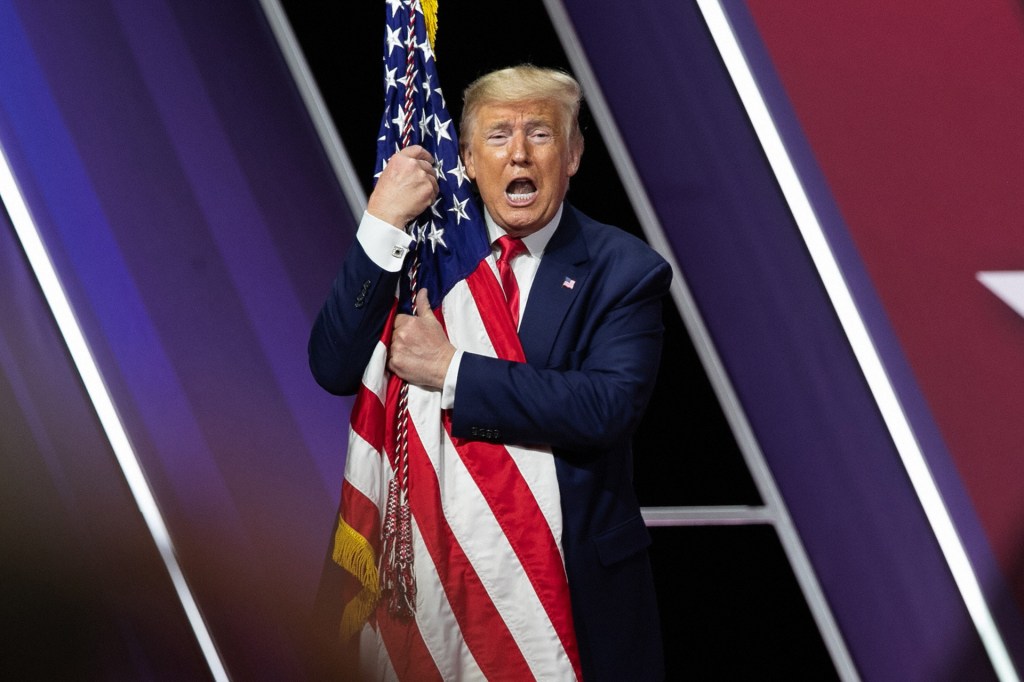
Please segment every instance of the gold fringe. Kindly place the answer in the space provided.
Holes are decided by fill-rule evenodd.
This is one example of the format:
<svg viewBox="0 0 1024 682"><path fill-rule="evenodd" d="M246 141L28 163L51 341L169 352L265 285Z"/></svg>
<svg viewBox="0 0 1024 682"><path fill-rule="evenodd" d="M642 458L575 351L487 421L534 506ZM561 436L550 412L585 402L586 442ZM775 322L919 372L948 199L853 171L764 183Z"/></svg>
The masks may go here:
<svg viewBox="0 0 1024 682"><path fill-rule="evenodd" d="M339 520L335 536L332 558L340 566L357 578L366 589L378 591L378 576L375 553L368 541L339 516Z"/></svg>
<svg viewBox="0 0 1024 682"><path fill-rule="evenodd" d="M425 20L428 37L431 49L436 51L435 46L438 23L437 17L439 0L421 0L421 7Z"/></svg>
<svg viewBox="0 0 1024 682"><path fill-rule="evenodd" d="M341 637L343 642L358 634L376 607L379 599L379 594L364 588L356 597L345 606L342 616L340 628Z"/></svg>
<svg viewBox="0 0 1024 682"><path fill-rule="evenodd" d="M358 579L364 587L357 596L345 606L342 616L340 630L343 642L358 633L374 610L380 597L376 559L373 549L367 540L339 516L332 555L332 559L340 566Z"/></svg>

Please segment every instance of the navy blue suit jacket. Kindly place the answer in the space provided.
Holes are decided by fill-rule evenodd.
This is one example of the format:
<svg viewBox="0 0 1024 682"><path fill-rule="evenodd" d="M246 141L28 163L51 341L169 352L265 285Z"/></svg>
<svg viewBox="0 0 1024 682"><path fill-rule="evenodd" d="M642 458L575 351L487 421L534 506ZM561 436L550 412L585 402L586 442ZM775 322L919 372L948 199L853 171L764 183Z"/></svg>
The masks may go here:
<svg viewBox="0 0 1024 682"><path fill-rule="evenodd" d="M585 680L644 680L664 678L659 621L647 550L650 541L632 485L631 437L642 415L656 378L662 340L662 300L669 287L672 272L666 262L639 240L618 229L595 222L566 204L562 219L543 256L518 331L528 361L524 364L465 353L460 368L452 417L453 436L549 446L554 453L563 514L563 548ZM310 365L319 384L335 394L353 393L383 326L398 275L381 271L355 244L314 327L310 342ZM574 282L571 288L563 286L567 277Z"/></svg>

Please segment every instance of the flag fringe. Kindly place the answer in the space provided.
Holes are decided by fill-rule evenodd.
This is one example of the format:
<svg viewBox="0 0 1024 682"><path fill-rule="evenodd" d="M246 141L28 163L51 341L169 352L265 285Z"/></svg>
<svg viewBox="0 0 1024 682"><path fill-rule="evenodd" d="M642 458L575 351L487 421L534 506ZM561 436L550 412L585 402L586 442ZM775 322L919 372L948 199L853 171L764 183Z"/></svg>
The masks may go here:
<svg viewBox="0 0 1024 682"><path fill-rule="evenodd" d="M340 627L341 641L346 642L359 633L376 608L379 598L379 594L365 587L360 593L346 605L343 611Z"/></svg>
<svg viewBox="0 0 1024 682"><path fill-rule="evenodd" d="M427 33L431 49L435 50L436 35L438 24L437 18L438 6L438 0L421 0L421 8L424 16Z"/></svg>
<svg viewBox="0 0 1024 682"><path fill-rule="evenodd" d="M350 526L340 516L335 535L332 557L333 561L355 577L364 588L344 609L341 626L342 636L346 638L357 633L372 613L380 597L380 593L377 563L374 550L368 541L358 532Z"/></svg>

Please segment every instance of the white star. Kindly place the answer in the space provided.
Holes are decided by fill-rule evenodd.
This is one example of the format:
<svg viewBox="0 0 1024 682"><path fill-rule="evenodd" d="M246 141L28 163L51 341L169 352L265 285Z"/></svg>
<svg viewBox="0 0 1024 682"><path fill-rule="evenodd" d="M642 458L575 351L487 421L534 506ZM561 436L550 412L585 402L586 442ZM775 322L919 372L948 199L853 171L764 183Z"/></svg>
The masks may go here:
<svg viewBox="0 0 1024 682"><path fill-rule="evenodd" d="M423 52L425 64L435 57L432 49L428 38L421 43L417 44L417 48L418 48Z"/></svg>
<svg viewBox="0 0 1024 682"><path fill-rule="evenodd" d="M402 5L404 0L386 0L386 3L390 6L391 10L391 16L394 17Z"/></svg>
<svg viewBox="0 0 1024 682"><path fill-rule="evenodd" d="M452 175L456 178L457 182L457 186L461 188L462 182L468 179L465 173L465 169L462 163L461 157L459 157L457 165L455 169L447 172Z"/></svg>
<svg viewBox="0 0 1024 682"><path fill-rule="evenodd" d="M433 252L436 252L437 244L439 243L447 249L448 248L442 237L444 233L444 229L438 229L435 223L431 221L430 226L430 233L427 238L430 240Z"/></svg>
<svg viewBox="0 0 1024 682"><path fill-rule="evenodd" d="M425 234L427 225L424 223L420 223L415 225L414 232L415 230L415 240L417 243L421 243L425 241Z"/></svg>
<svg viewBox="0 0 1024 682"><path fill-rule="evenodd" d="M388 56L390 57L391 54L396 47L401 47L403 43L401 36L401 28L399 28L392 30L390 26L386 26L387 34L386 39Z"/></svg>
<svg viewBox="0 0 1024 682"><path fill-rule="evenodd" d="M392 88L397 88L397 82L395 76L398 67L391 69L385 69L385 81L386 93Z"/></svg>
<svg viewBox="0 0 1024 682"><path fill-rule="evenodd" d="M405 124L407 119L404 110L399 110L398 114L391 122L397 129L400 136L404 130Z"/></svg>
<svg viewBox="0 0 1024 682"><path fill-rule="evenodd" d="M440 143L443 138L452 141L452 139L448 132L448 129L451 124L451 120L443 122L439 118L435 113L434 117L435 125L435 131L438 143Z"/></svg>
<svg viewBox="0 0 1024 682"><path fill-rule="evenodd" d="M446 108L446 103L442 91L443 90L439 87L435 89L435 93L437 93L437 95L441 97L441 104L442 108Z"/></svg>
<svg viewBox="0 0 1024 682"><path fill-rule="evenodd" d="M439 156L435 158L434 165L435 173L439 181L444 181L443 159Z"/></svg>
<svg viewBox="0 0 1024 682"><path fill-rule="evenodd" d="M428 72L421 86L424 91L424 96L427 101L429 100L431 92L430 82L431 76Z"/></svg>
<svg viewBox="0 0 1024 682"><path fill-rule="evenodd" d="M976 273L977 279L1004 302L1020 315L1024 317L1024 271L989 271Z"/></svg>
<svg viewBox="0 0 1024 682"><path fill-rule="evenodd" d="M442 201L442 197L439 195L431 205L431 211L435 217L439 218L439 219L443 217L440 211L439 207Z"/></svg>
<svg viewBox="0 0 1024 682"><path fill-rule="evenodd" d="M456 199L455 198L453 207L447 210L455 213L456 224L460 225L462 219L470 219L465 209L466 205L469 201L468 197L461 202Z"/></svg>
<svg viewBox="0 0 1024 682"><path fill-rule="evenodd" d="M431 116L422 116L419 122L420 135L421 141L425 140L428 137L432 136L432 133L430 129L430 124Z"/></svg>

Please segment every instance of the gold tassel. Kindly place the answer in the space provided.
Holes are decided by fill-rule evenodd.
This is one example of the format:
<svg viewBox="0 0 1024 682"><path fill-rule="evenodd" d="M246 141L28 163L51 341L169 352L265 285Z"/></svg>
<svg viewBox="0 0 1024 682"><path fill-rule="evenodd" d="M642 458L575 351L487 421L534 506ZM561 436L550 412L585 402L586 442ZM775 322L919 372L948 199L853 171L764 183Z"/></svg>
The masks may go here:
<svg viewBox="0 0 1024 682"><path fill-rule="evenodd" d="M366 539L339 517L339 521L335 537L332 558L336 563L357 578L364 587L375 592L379 591L376 559L373 549Z"/></svg>
<svg viewBox="0 0 1024 682"><path fill-rule="evenodd" d="M437 18L438 8L438 0L421 0L421 6L425 21L429 42L432 50L436 51L435 45L438 22Z"/></svg>
<svg viewBox="0 0 1024 682"><path fill-rule="evenodd" d="M341 638L343 642L358 634L376 608L380 595L364 588L354 599L347 604L343 611L340 628Z"/></svg>
<svg viewBox="0 0 1024 682"><path fill-rule="evenodd" d="M342 640L346 641L359 632L376 607L380 597L377 567L373 549L367 540L339 516L332 554L334 562L357 578L364 587L358 595L344 607L340 628Z"/></svg>

